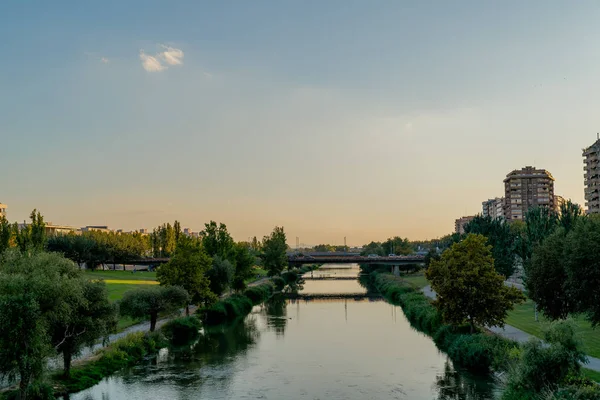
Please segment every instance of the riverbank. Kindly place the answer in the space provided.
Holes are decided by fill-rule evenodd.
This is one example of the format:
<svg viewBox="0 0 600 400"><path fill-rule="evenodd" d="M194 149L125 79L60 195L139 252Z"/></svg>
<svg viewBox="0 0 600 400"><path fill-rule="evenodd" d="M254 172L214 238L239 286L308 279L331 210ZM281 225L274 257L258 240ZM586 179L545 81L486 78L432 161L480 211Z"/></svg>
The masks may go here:
<svg viewBox="0 0 600 400"><path fill-rule="evenodd" d="M169 345L163 333L170 333L170 339L173 340L173 329L164 330L173 319L163 318L157 324L158 332L144 333L140 330L148 330L148 323L137 324L111 337L111 343L106 347L98 346L95 352L89 351L86 355L75 360L70 378L64 378L60 372L52 373L47 392L53 392L57 396L78 392L94 385L104 378L111 375L125 367L135 365L145 359L155 357L159 350ZM265 278L259 275L255 281L249 284L247 289L242 293L234 294L221 299L211 307L207 309L198 310L194 316L187 318L190 322L197 321L200 328L200 320L206 327L233 321L244 317L251 311L253 307L267 301L276 293L286 288L294 288L302 283L301 275L319 267L311 265L298 269L284 272L279 276L272 278ZM196 323L187 323L185 318L179 318L178 331L195 329ZM10 398L11 392L6 392L5 397ZM184 336L190 333L184 331Z"/></svg>

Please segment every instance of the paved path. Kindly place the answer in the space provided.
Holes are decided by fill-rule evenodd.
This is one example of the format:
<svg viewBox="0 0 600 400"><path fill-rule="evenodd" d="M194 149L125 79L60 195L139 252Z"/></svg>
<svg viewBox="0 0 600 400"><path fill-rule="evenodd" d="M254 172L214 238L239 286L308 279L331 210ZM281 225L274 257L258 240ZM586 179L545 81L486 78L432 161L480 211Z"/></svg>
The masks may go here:
<svg viewBox="0 0 600 400"><path fill-rule="evenodd" d="M506 325L502 328L497 326L487 328L492 332L508 339L523 343L528 342L534 336L510 325ZM588 356L588 363L583 367L600 372L600 359ZM432 299L436 299L436 293L432 290L430 284L422 289L423 293L428 297ZM507 283L508 285L522 288L522 285L511 283L513 284Z"/></svg>

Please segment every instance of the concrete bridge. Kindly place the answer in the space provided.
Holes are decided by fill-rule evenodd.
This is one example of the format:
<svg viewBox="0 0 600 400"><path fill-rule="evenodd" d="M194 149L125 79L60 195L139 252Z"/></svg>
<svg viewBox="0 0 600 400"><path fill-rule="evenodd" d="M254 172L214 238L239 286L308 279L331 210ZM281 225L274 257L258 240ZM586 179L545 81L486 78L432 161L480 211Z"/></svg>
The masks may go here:
<svg viewBox="0 0 600 400"><path fill-rule="evenodd" d="M409 265L424 265L425 257L421 255L393 256L387 257L380 257L348 255L349 256L339 255L330 256L326 255L312 256L289 255L288 258L288 262L290 266L297 267L307 264L350 264L348 263L375 265L384 265L393 267L397 267Z"/></svg>

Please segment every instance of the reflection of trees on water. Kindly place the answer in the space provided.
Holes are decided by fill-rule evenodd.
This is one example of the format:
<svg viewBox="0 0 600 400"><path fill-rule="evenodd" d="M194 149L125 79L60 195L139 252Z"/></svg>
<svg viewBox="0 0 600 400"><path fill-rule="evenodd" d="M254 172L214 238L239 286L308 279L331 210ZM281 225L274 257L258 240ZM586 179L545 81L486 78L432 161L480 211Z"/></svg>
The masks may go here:
<svg viewBox="0 0 600 400"><path fill-rule="evenodd" d="M284 334L287 323L287 303L286 299L282 296L273 296L269 301L265 303L265 309L267 316L267 326L275 331L276 335L280 336Z"/></svg>
<svg viewBox="0 0 600 400"><path fill-rule="evenodd" d="M437 375L435 385L438 391L438 395L437 400L488 400L494 398L494 386L492 378L477 377L463 372L457 372L453 367L449 361L446 361L443 375Z"/></svg>

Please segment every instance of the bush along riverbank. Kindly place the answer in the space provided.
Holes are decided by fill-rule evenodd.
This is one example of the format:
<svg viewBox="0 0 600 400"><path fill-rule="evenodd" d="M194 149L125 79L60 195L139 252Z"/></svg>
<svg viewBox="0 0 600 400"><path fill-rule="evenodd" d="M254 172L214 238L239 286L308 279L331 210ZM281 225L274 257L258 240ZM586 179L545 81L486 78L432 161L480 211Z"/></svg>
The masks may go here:
<svg viewBox="0 0 600 400"><path fill-rule="evenodd" d="M581 344L576 335L574 325L569 321L560 321L549 325L544 337L546 345L537 339L522 345L482 330L471 334L469 326L455 327L444 323L437 310L419 290L400 278L387 273L374 272L370 274L369 284L374 286L390 303L401 306L407 319L415 329L430 336L440 350L444 351L456 366L478 374L487 374L494 371L505 389L501 398L505 400L557 400L561 399L584 400L600 399L600 387L581 373L581 365L586 359Z"/></svg>
<svg viewBox="0 0 600 400"><path fill-rule="evenodd" d="M269 281L259 285L247 288L244 292L232 295L222 300L203 310L199 311L204 324L208 326L212 326L226 323L245 316L251 312L253 307L269 300L274 294L281 293L295 293L302 289L303 280L302 275L320 267L317 265L307 265L302 267L283 272L279 275L272 278Z"/></svg>

